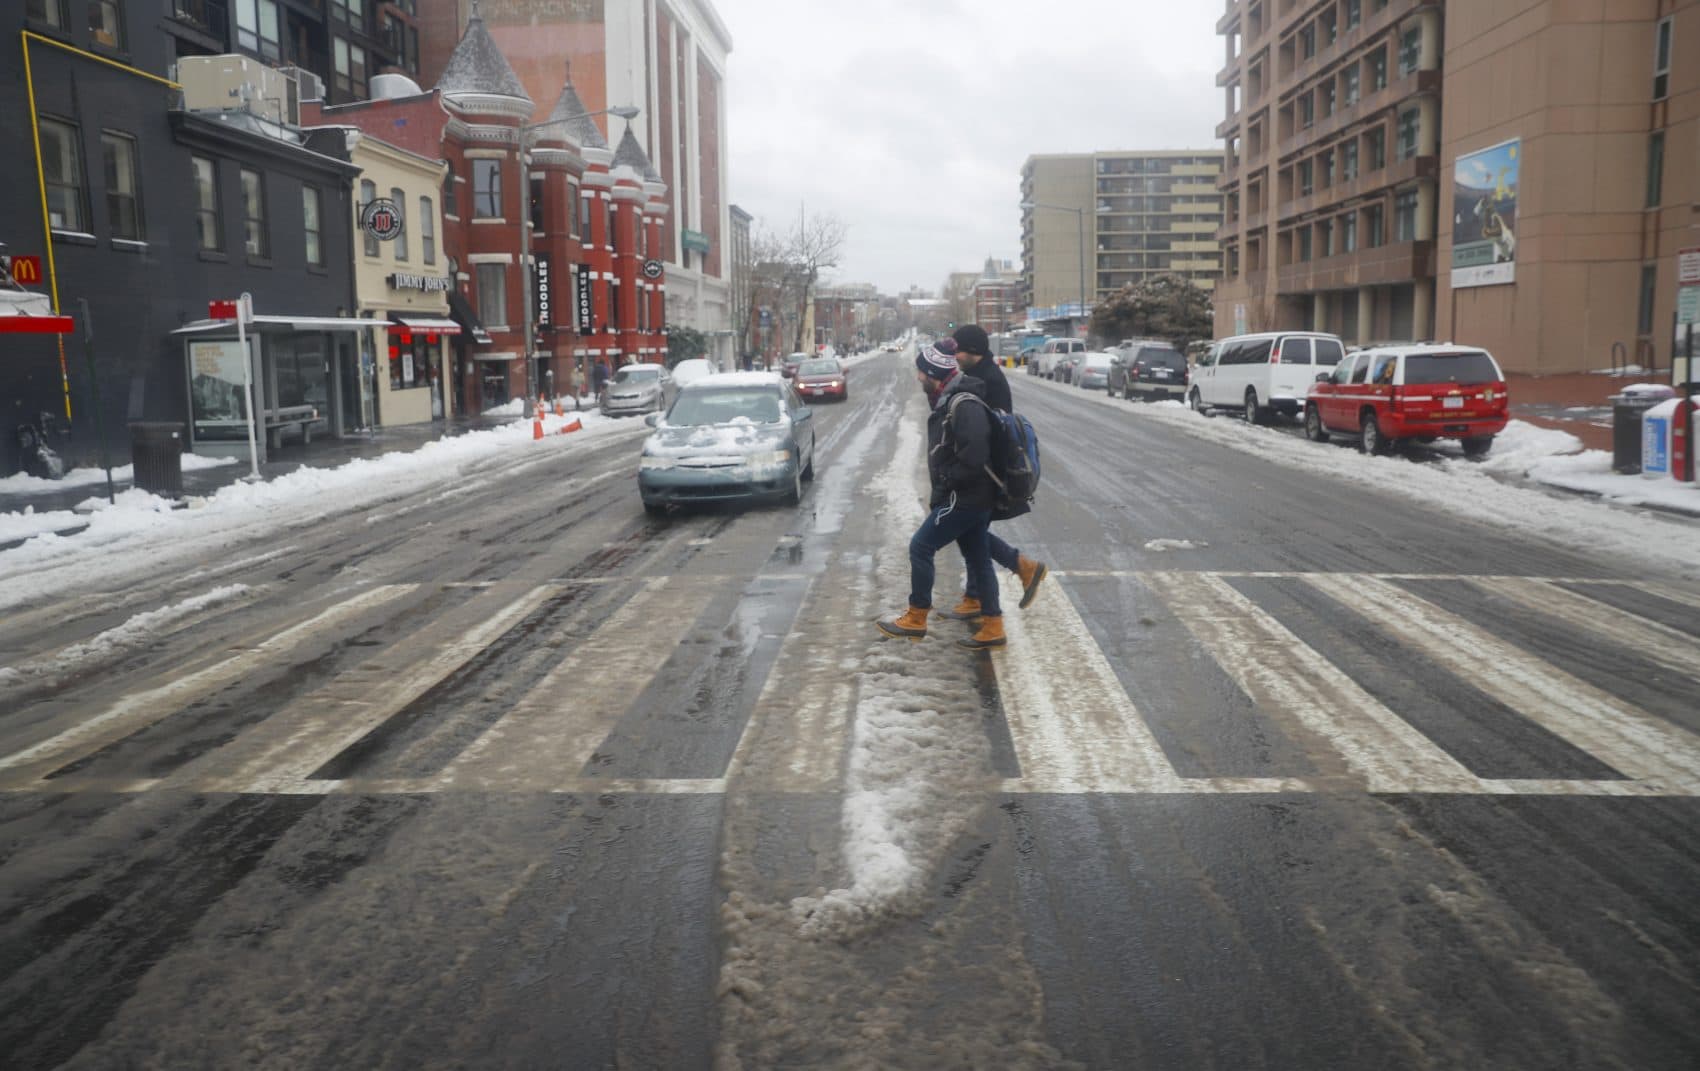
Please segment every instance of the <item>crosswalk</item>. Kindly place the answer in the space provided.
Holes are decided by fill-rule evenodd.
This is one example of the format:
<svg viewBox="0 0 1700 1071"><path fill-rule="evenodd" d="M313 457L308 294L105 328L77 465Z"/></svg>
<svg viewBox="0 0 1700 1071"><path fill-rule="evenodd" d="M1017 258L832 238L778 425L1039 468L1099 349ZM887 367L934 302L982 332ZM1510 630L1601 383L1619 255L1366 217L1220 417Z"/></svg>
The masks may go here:
<svg viewBox="0 0 1700 1071"><path fill-rule="evenodd" d="M1700 720L1681 717L1683 695L1700 695L1700 608L1693 596L1634 581L1507 576L1159 571L1062 573L1031 610L1007 615L1011 646L991 658L996 730L1012 751L1000 788L1011 794L1407 793L1510 795L1691 796L1700 794ZM519 590L494 583L440 615L186 760L136 776L95 759L271 661L308 648L319 631L385 612L418 586L380 585L347 595L247 647L154 682L0 755L0 792L318 793L609 793L832 792L839 789L855 726L856 676L843 639L863 632L859 608L876 601L875 584L853 573L833 590L812 592L800 627L785 635L775 670L741 717L741 737L717 776L631 777L597 769L598 759L666 660L733 578L700 576L564 579ZM614 607L580 635L527 635L531 644L553 645L547 670L481 700L480 720L418 735L401 758L365 768L361 750L453 680L463 679L497 643L562 600L575 585L594 586ZM1657 677L1624 694L1430 597L1428 585L1451 585L1586 646L1628 650ZM1373 670L1309 631L1287 608L1259 603L1259 584L1276 584L1337 613L1422 668L1401 679L1398 659L1382 659ZM1409 698L1442 677L1433 693L1448 724L1480 728L1488 742L1529 738L1575 761L1507 776L1415 710ZM1209 747L1196 748L1219 705L1234 706L1260 767L1211 769ZM1123 590L1149 639L1118 641L1129 621L1087 621L1079 595ZM1206 674L1225 682L1218 690L1129 687L1159 674ZM964 714L980 715L986 696L963 696ZM807 585L808 577L775 574L766 583Z"/></svg>

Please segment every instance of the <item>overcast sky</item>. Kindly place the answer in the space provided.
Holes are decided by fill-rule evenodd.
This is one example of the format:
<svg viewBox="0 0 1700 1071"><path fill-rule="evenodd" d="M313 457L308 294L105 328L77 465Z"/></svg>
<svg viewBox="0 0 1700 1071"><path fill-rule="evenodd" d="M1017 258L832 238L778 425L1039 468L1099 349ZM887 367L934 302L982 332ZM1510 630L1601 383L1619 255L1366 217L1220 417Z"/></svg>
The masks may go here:
<svg viewBox="0 0 1700 1071"><path fill-rule="evenodd" d="M775 230L794 224L799 209L836 213L850 230L837 282L872 282L888 294L914 283L935 291L952 270L979 269L988 254L1019 261L1019 168L1030 154L1128 149L1221 148L1213 133L1225 106L1214 79L1225 49L1213 26L1226 7L1220 0L712 0L735 40L729 75L729 199Z"/></svg>

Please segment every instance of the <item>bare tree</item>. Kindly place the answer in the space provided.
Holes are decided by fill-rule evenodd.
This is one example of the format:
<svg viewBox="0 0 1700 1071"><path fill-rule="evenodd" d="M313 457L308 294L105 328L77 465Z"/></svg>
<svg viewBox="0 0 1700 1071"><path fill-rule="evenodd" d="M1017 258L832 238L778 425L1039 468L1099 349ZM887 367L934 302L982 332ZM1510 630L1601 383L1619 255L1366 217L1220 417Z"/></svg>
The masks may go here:
<svg viewBox="0 0 1700 1071"><path fill-rule="evenodd" d="M743 337L747 339L755 337L755 328L762 309L767 308L774 317L781 316L785 308L791 273L787 261L787 240L758 223L751 236L751 245L748 304L744 310Z"/></svg>
<svg viewBox="0 0 1700 1071"><path fill-rule="evenodd" d="M796 228L789 237L786 259L795 273L799 289L797 294L799 311L795 335L794 351L803 351L803 313L807 309L824 271L837 267L847 233L847 225L835 215L828 213L812 217L800 216Z"/></svg>

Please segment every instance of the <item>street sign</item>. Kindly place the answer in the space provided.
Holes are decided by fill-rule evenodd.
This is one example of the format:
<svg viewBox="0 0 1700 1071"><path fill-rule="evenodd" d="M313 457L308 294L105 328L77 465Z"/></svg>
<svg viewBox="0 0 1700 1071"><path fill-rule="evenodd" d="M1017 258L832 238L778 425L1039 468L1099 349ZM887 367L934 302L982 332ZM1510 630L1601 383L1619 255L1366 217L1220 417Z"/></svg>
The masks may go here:
<svg viewBox="0 0 1700 1071"><path fill-rule="evenodd" d="M43 279L41 259L39 256L33 256L15 255L10 258L11 264L11 276L13 280L21 285L39 285Z"/></svg>
<svg viewBox="0 0 1700 1071"><path fill-rule="evenodd" d="M1678 283L1683 286L1694 285L1700 285L1700 246L1679 250L1678 255Z"/></svg>
<svg viewBox="0 0 1700 1071"><path fill-rule="evenodd" d="M238 316L238 302L232 298L231 300L213 300L208 302L208 318L212 320L221 320L235 321Z"/></svg>
<svg viewBox="0 0 1700 1071"><path fill-rule="evenodd" d="M1678 290L1677 311L1677 322L1684 325L1700 323L1700 285L1685 285Z"/></svg>

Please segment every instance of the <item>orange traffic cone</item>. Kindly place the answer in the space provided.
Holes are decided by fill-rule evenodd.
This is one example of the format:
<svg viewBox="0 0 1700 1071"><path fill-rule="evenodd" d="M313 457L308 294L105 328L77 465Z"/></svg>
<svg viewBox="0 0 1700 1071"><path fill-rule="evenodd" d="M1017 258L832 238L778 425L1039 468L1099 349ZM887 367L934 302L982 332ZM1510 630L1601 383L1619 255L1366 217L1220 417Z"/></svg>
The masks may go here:
<svg viewBox="0 0 1700 1071"><path fill-rule="evenodd" d="M533 436L534 440L540 440L544 438L543 422L541 408L536 413L534 419Z"/></svg>
<svg viewBox="0 0 1700 1071"><path fill-rule="evenodd" d="M575 417L573 420L563 425L558 434L567 434L582 430L582 424L581 420Z"/></svg>
<svg viewBox="0 0 1700 1071"><path fill-rule="evenodd" d="M554 402L553 410L555 415L558 417L563 416L565 411L561 399L557 396Z"/></svg>

